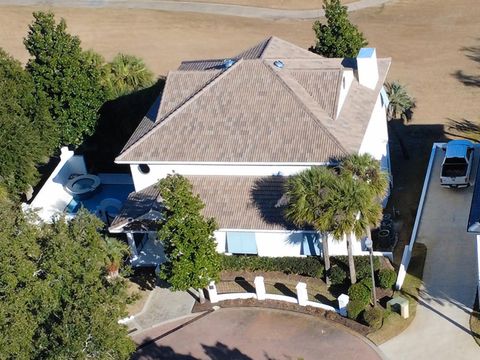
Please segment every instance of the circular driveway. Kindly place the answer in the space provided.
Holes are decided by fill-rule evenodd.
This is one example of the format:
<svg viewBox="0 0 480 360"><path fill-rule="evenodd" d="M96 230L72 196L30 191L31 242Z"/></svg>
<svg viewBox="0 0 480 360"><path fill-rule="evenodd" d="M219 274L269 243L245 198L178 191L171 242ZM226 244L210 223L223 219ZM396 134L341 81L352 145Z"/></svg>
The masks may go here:
<svg viewBox="0 0 480 360"><path fill-rule="evenodd" d="M145 344L134 354L133 359L168 359L191 360L195 359L236 360L262 359L269 360L292 359L290 360L305 359L339 360L343 359L362 360L373 360L382 358L375 346L360 336L336 324L307 315L285 311L253 308L232 308L228 309L220 309L172 331L172 327L161 326L142 333L140 337L136 337L136 342Z"/></svg>

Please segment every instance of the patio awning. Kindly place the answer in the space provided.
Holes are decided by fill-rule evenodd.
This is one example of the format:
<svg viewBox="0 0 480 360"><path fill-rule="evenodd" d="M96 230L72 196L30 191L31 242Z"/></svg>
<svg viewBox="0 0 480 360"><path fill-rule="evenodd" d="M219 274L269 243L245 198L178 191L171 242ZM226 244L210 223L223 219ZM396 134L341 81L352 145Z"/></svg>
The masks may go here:
<svg viewBox="0 0 480 360"><path fill-rule="evenodd" d="M320 253L321 254L319 245L320 243L319 235L314 233L307 233L305 234L304 234L301 246L301 255L320 256Z"/></svg>
<svg viewBox="0 0 480 360"><path fill-rule="evenodd" d="M227 248L227 253L238 254L256 254L258 253L255 236L255 232L227 232L226 236Z"/></svg>

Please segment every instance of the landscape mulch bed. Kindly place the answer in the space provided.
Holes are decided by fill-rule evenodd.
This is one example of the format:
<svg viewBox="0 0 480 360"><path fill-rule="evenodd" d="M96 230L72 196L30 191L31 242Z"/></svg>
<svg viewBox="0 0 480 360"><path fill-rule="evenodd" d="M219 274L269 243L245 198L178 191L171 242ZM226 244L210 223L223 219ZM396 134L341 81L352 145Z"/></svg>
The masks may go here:
<svg viewBox="0 0 480 360"><path fill-rule="evenodd" d="M236 300L228 300L219 302L216 305L222 308L243 307L251 307L275 309L297 312L317 317L321 319L332 321L338 324L345 326L359 334L365 336L372 331L370 328L366 326L344 317L334 312L308 306L304 307L296 304L271 300L267 300L259 301L255 299L240 299ZM203 305L196 302L191 312L203 312L212 309L212 304L207 300Z"/></svg>

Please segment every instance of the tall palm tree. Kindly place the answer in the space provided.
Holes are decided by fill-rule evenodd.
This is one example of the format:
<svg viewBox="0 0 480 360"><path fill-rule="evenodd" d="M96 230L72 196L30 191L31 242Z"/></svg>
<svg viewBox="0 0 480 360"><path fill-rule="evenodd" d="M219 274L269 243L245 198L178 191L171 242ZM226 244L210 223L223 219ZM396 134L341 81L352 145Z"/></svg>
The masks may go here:
<svg viewBox="0 0 480 360"><path fill-rule="evenodd" d="M352 176L348 173L340 173L334 183L330 193L328 205L325 209L324 217L329 219L332 225L331 232L336 239L347 239L347 247L350 277L352 284L356 283L356 274L353 253L353 247L352 235L358 238L368 232L370 226L376 225L380 222L382 215L382 208L377 198L367 183L360 180Z"/></svg>
<svg viewBox="0 0 480 360"><path fill-rule="evenodd" d="M389 120L394 119L401 119L404 121L410 120L412 113L412 109L415 108L415 100L408 93L405 86L396 81L391 82L393 83L385 83L385 89L388 95L389 101L388 109L387 114Z"/></svg>
<svg viewBox="0 0 480 360"><path fill-rule="evenodd" d="M340 173L347 174L366 183L370 189L379 200L383 200L387 193L389 185L389 180L388 175L385 171L381 170L380 162L372 157L371 155L366 153L361 155L355 154L348 155L341 160L340 165Z"/></svg>
<svg viewBox="0 0 480 360"><path fill-rule="evenodd" d="M333 171L324 167L313 167L292 177L287 181L286 188L286 195L288 199L288 205L285 212L286 217L291 221L298 226L310 225L322 235L322 245L327 285L329 285L329 280L328 276L330 268L330 264L328 242L328 233L331 229L330 219L325 217L325 208L329 202L330 193L336 176Z"/></svg>

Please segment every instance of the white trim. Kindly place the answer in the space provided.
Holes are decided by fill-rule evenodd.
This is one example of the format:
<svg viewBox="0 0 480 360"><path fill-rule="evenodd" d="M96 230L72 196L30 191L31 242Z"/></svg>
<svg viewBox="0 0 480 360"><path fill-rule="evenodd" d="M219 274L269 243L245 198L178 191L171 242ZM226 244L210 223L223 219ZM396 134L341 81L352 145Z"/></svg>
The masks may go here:
<svg viewBox="0 0 480 360"><path fill-rule="evenodd" d="M142 164L153 165L212 165L221 166L244 165L255 166L324 166L333 165L336 163L330 162L203 162L181 161L129 161L115 160L115 164L121 164L138 165Z"/></svg>
<svg viewBox="0 0 480 360"><path fill-rule="evenodd" d="M318 231L312 230L283 230L255 229L235 229L221 228L215 231L228 232L258 232L273 233L271 232L280 233L318 233Z"/></svg>

